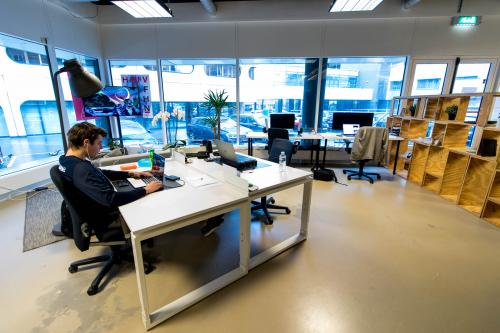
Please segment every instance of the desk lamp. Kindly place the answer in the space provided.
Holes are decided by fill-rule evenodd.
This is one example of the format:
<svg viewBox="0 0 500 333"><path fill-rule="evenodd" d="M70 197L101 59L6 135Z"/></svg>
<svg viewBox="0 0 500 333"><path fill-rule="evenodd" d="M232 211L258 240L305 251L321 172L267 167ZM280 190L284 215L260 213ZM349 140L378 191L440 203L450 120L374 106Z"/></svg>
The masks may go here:
<svg viewBox="0 0 500 333"><path fill-rule="evenodd" d="M54 73L53 78L55 95L58 111L61 131L64 131L61 103L61 99L58 86L58 75L64 72L68 73L70 87L73 95L79 97L88 97L94 95L103 88L101 81L94 75L83 68L77 59L65 60L63 67ZM65 134L62 135L64 152L67 152L67 139Z"/></svg>

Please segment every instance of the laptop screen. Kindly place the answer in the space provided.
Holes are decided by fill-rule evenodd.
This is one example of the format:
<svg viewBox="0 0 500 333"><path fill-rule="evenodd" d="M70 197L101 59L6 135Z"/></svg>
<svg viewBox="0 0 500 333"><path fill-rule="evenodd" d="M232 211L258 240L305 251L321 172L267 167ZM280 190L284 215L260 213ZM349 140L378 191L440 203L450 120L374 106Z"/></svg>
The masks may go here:
<svg viewBox="0 0 500 333"><path fill-rule="evenodd" d="M343 134L346 135L354 135L358 132L359 128L359 124L343 124Z"/></svg>
<svg viewBox="0 0 500 333"><path fill-rule="evenodd" d="M159 175L163 178L165 163L165 157L155 153L153 153L152 168L152 173L155 175Z"/></svg>

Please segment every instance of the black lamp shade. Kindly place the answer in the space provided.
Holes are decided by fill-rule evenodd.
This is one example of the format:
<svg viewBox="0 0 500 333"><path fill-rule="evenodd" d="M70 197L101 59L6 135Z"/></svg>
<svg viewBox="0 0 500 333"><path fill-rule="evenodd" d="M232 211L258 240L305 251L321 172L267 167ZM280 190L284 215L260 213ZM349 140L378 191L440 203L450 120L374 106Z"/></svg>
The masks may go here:
<svg viewBox="0 0 500 333"><path fill-rule="evenodd" d="M69 82L71 90L74 95L78 97L89 97L95 94L103 88L101 81L94 75L89 72L82 67L78 60L74 59L64 61L64 66L62 70L68 72Z"/></svg>

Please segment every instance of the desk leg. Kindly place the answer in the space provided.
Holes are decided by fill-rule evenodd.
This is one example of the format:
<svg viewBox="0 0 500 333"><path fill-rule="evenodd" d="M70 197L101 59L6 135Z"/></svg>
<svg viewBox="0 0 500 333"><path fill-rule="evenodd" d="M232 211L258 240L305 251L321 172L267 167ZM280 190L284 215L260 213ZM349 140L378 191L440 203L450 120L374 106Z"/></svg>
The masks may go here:
<svg viewBox="0 0 500 333"><path fill-rule="evenodd" d="M327 139L325 139L324 145L323 154L322 167L325 168L325 162L327 151Z"/></svg>
<svg viewBox="0 0 500 333"><path fill-rule="evenodd" d="M247 151L248 155L253 156L253 140L252 138L248 138L248 143L247 141L248 146Z"/></svg>
<svg viewBox="0 0 500 333"><path fill-rule="evenodd" d="M251 201L240 206L240 267L245 273L249 271L250 249L250 220L251 218L250 213L250 209Z"/></svg>
<svg viewBox="0 0 500 333"><path fill-rule="evenodd" d="M137 280L138 285L139 297L141 305L143 322L147 330L151 328L151 319L149 315L149 304L146 285L144 267L142 252L141 241L132 233L131 238L133 249L134 261Z"/></svg>
<svg viewBox="0 0 500 333"><path fill-rule="evenodd" d="M310 212L311 199L312 191L312 180L307 182L304 185L303 192L303 196L301 216L301 222L300 235L304 237L305 238L307 238L308 232L308 227Z"/></svg>
<svg viewBox="0 0 500 333"><path fill-rule="evenodd" d="M397 165L399 157L399 153L400 145L401 141L399 140L398 139L397 143L395 159L393 170L393 175L395 175L397 170Z"/></svg>

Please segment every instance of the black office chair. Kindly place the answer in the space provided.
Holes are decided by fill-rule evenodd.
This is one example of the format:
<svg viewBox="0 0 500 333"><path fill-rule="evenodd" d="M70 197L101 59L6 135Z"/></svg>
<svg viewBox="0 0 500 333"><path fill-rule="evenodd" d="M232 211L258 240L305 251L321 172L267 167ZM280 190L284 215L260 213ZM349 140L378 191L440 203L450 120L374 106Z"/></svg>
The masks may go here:
<svg viewBox="0 0 500 333"><path fill-rule="evenodd" d="M382 178L379 173L372 173L364 172L364 168L366 163L372 160L379 162L383 162L387 154L388 136L388 132L387 128L377 127L361 127L355 137L351 153L351 160L359 163L359 170L354 170L344 169L343 173L348 175L348 180L351 180L353 176L361 179L366 178L372 185L374 181L372 176L376 176L378 180Z"/></svg>
<svg viewBox="0 0 500 333"><path fill-rule="evenodd" d="M286 164L289 165L293 154L296 148L296 145L288 140L280 138L275 138L270 149L269 156L268 160L279 164L279 157L282 151L285 152L286 158ZM266 218L266 222L265 223L269 225L273 223L273 220L270 214L269 209L278 210L284 210L286 214L292 213L288 207L284 206L274 205L275 201L273 197L268 198L265 196L261 198L260 202L254 201L252 202L253 206L251 208L252 211L258 210L262 210Z"/></svg>
<svg viewBox="0 0 500 333"><path fill-rule="evenodd" d="M82 252L88 250L90 246L108 246L112 249L110 254L93 257L77 261L71 263L68 269L70 273L76 273L81 266L104 262L104 265L87 290L88 295L98 294L101 281L114 265L119 265L125 259L130 261L130 247L124 246L127 244L121 227L116 227L112 228L107 226L108 222L118 217L118 213L106 215L107 218L99 221L99 217L93 216L93 212L98 211L106 211L105 207L101 206L80 191L69 181L63 176L59 169L58 164L50 169L50 177L64 199L72 220L73 232L73 238L76 246ZM146 274L150 273L155 268L146 261L144 265ZM96 235L98 242L91 242L92 235Z"/></svg>

